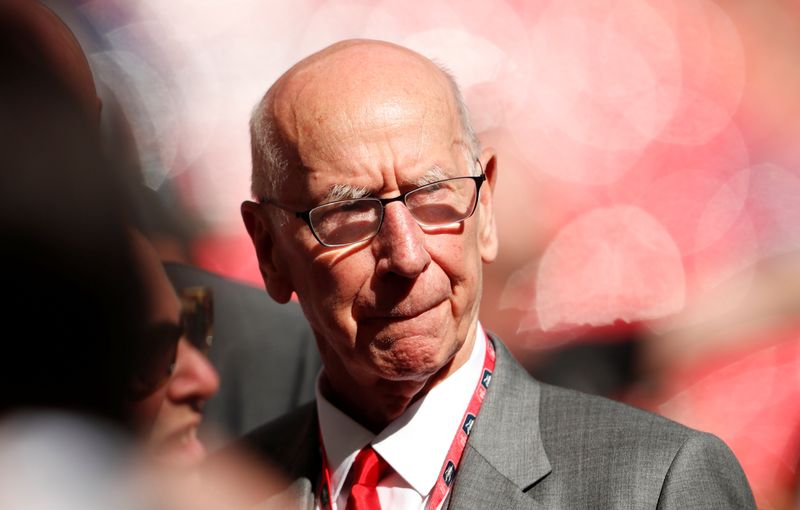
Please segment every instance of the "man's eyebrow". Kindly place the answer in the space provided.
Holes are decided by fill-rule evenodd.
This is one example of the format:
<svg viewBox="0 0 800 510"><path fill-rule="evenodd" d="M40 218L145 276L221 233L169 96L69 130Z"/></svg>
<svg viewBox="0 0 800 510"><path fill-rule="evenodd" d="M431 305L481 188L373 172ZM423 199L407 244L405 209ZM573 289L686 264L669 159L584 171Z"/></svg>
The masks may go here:
<svg viewBox="0 0 800 510"><path fill-rule="evenodd" d="M370 190L363 186L356 186L349 184L336 184L331 186L326 194L323 198L321 203L327 203L342 200L349 200L367 197L371 194ZM442 180L447 179L451 177L440 165L433 165L425 174L414 182L414 186L421 186Z"/></svg>
<svg viewBox="0 0 800 510"><path fill-rule="evenodd" d="M326 203L341 200L348 200L366 197L371 193L366 187L347 184L336 184L331 186L323 199L322 203Z"/></svg>
<svg viewBox="0 0 800 510"><path fill-rule="evenodd" d="M446 179L451 177L441 166L437 165L433 165L423 176L416 180L415 185L417 186L421 186Z"/></svg>

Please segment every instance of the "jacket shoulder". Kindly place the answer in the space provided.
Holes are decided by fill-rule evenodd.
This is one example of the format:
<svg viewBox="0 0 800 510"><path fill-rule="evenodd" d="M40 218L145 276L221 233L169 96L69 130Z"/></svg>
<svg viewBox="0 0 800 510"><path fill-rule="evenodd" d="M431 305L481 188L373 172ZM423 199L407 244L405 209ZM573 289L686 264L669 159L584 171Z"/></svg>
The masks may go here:
<svg viewBox="0 0 800 510"><path fill-rule="evenodd" d="M600 498L610 508L615 506L614 500L622 495L637 508L754 508L752 496L745 476L737 460L726 444L714 435L694 430L655 414L603 398L552 386L541 384L540 423L543 444L553 469L549 486L551 490L562 491L567 480L577 481L585 490L584 498L590 501ZM605 489L598 493L592 489L596 484ZM584 492L573 488L573 494Z"/></svg>
<svg viewBox="0 0 800 510"><path fill-rule="evenodd" d="M692 434L698 434L694 430L658 415L601 397L590 395L575 391L539 383L541 388L540 407L540 421L543 432L554 437L571 437L575 442L585 439L595 443L599 440L624 443L646 439L648 443L654 442L661 447L672 444L677 448Z"/></svg>
<svg viewBox="0 0 800 510"><path fill-rule="evenodd" d="M564 470L586 470L590 473L607 473L629 469L640 471L643 466L658 472L656 478L663 479L672 460L683 444L690 436L700 433L660 416L600 397L542 384L541 389L539 416L543 444L555 471Z"/></svg>

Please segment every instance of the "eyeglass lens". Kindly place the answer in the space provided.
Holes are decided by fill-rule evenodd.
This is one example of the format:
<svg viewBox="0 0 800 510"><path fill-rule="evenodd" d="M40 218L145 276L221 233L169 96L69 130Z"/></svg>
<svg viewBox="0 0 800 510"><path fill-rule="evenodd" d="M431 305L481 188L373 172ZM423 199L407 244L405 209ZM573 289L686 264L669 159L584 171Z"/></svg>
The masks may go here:
<svg viewBox="0 0 800 510"><path fill-rule="evenodd" d="M383 209L380 199L375 198L365 198L325 204L313 209L308 216L315 234L322 243L331 246L351 244L368 239L376 234L381 224ZM437 227L452 224L463 220L470 216L474 210L477 200L477 184L471 176L445 180L425 185L406 194L405 203L413 217L423 226Z"/></svg>
<svg viewBox="0 0 800 510"><path fill-rule="evenodd" d="M136 351L135 362L136 370L130 385L130 392L134 399L142 398L150 394L166 382L173 371L177 355L178 342L182 335L182 329L179 325L165 322L151 325L146 328L141 344Z"/></svg>

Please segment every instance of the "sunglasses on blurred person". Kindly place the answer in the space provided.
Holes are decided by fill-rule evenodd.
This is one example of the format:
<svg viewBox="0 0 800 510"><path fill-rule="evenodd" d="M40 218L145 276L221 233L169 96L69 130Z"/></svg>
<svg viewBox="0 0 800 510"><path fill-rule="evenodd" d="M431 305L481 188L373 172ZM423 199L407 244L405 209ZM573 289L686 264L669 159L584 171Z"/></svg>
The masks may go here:
<svg viewBox="0 0 800 510"><path fill-rule="evenodd" d="M168 381L175 368L179 340L183 337L194 347L207 356L213 340L213 295L210 287L191 287L182 290L179 296L181 304L181 315L179 323L162 322L150 325L146 328L142 346L137 352L138 356L135 373L130 389L132 399L137 400L153 393Z"/></svg>

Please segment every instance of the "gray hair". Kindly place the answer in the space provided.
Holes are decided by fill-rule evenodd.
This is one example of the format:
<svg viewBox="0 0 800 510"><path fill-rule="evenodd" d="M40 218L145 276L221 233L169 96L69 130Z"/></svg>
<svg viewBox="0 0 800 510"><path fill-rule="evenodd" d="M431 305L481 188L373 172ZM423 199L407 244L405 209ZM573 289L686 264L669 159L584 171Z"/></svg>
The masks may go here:
<svg viewBox="0 0 800 510"><path fill-rule="evenodd" d="M475 176L479 175L481 170L474 164L479 157L481 151L480 142L471 123L469 112L459 86L454 75L447 67L440 63L434 61L435 64L443 74L447 80L451 88L451 92L455 101L466 149L467 165Z"/></svg>
<svg viewBox="0 0 800 510"><path fill-rule="evenodd" d="M285 147L276 124L274 113L271 107L270 89L254 108L251 114L250 127L252 167L251 180L251 193L254 198L259 199L269 196L274 196L277 190L285 179L287 174L289 165Z"/></svg>
<svg viewBox="0 0 800 510"><path fill-rule="evenodd" d="M285 181L289 167L288 148L279 131L271 104L271 89L264 96L254 108L251 115L250 124L252 168L251 181L251 193L254 198L260 199L267 196L274 197L281 185ZM441 64L434 62L447 80L455 101L463 136L468 167L473 175L478 175L480 171L479 166L474 164L480 155L480 142L470 121L468 109L456 80L452 73Z"/></svg>

